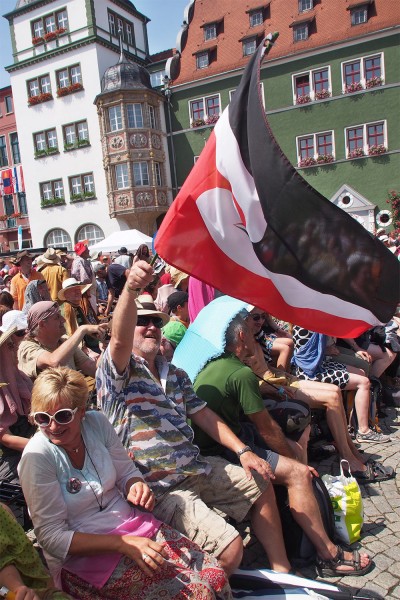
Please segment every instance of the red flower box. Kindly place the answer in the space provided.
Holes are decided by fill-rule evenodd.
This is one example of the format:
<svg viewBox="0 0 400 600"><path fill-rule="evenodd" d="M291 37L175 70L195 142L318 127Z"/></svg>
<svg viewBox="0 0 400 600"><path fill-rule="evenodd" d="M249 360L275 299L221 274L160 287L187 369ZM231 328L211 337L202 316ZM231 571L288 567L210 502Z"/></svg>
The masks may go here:
<svg viewBox="0 0 400 600"><path fill-rule="evenodd" d="M80 83L75 83L71 85L57 89L57 97L61 97L80 91L84 89L82 84Z"/></svg>
<svg viewBox="0 0 400 600"><path fill-rule="evenodd" d="M54 30L54 32L49 32L44 34L44 39L46 42L51 41L57 38L57 34Z"/></svg>
<svg viewBox="0 0 400 600"><path fill-rule="evenodd" d="M32 44L35 45L39 45L44 43L44 38L40 36L35 36L37 37L32 37Z"/></svg>
<svg viewBox="0 0 400 600"><path fill-rule="evenodd" d="M53 99L53 97L51 93L43 93L36 96L32 96L28 98L28 102L30 106L36 105Z"/></svg>

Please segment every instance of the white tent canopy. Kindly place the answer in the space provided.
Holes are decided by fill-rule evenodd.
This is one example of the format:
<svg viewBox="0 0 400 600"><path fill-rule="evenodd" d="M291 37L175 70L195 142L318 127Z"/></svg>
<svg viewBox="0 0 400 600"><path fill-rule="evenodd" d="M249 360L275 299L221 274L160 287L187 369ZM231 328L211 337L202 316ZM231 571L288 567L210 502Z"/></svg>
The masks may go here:
<svg viewBox="0 0 400 600"><path fill-rule="evenodd" d="M104 239L89 247L90 251L96 250L104 252L117 252L122 247L126 247L129 252L134 252L142 244L146 244L151 250L152 244L152 238L135 229L125 230L114 232Z"/></svg>

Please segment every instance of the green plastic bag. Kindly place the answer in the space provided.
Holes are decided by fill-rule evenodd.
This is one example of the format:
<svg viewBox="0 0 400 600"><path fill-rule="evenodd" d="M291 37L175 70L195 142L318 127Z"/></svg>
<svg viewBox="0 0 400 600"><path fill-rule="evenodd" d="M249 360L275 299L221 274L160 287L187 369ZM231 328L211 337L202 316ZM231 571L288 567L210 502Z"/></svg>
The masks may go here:
<svg viewBox="0 0 400 600"><path fill-rule="evenodd" d="M323 475L322 479L329 493L334 512L335 525L338 538L347 544L351 544L360 539L362 526L364 521L363 510L363 504L361 492L358 482L352 477L349 465L347 461L343 460L340 463L340 476Z"/></svg>

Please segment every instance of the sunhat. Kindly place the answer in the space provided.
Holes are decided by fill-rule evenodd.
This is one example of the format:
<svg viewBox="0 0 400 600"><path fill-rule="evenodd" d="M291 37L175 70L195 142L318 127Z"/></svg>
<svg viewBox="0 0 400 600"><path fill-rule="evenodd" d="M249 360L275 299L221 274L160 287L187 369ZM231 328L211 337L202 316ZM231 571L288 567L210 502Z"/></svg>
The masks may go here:
<svg viewBox="0 0 400 600"><path fill-rule="evenodd" d="M60 256L53 247L49 247L44 254L39 257L41 263L50 264L60 264Z"/></svg>
<svg viewBox="0 0 400 600"><path fill-rule="evenodd" d="M139 296L136 300L137 312L138 316L155 316L161 318L164 326L168 323L170 319L169 315L163 312L158 311L151 296L143 294Z"/></svg>
<svg viewBox="0 0 400 600"><path fill-rule="evenodd" d="M85 293L90 288L92 284L91 283L87 284L83 284L77 281L75 278L72 277L67 279L62 283L62 288L58 293L58 299L62 301L65 301L65 291L68 289L79 287L81 290L81 294Z"/></svg>
<svg viewBox="0 0 400 600"><path fill-rule="evenodd" d="M26 330L28 326L26 315L22 311L16 310L12 310L5 313L2 318L2 324L0 327L1 336L0 337L0 346L5 343L10 336L18 331Z"/></svg>

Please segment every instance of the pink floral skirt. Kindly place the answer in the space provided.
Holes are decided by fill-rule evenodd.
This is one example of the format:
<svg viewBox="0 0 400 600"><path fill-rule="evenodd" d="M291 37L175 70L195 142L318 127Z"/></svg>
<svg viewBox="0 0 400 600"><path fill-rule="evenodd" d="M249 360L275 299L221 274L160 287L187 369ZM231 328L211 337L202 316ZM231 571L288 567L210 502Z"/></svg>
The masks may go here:
<svg viewBox="0 0 400 600"><path fill-rule="evenodd" d="M163 545L168 554L168 560L151 578L141 570L134 561L127 557L122 557L113 573L103 588L99 589L88 583L79 577L65 570L61 574L63 590L75 598L82 600L183 600L189 599L198 600L231 600L232 596L230 587L225 573L215 558L204 552L194 543L164 523L152 539Z"/></svg>

